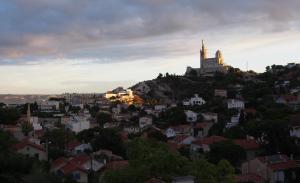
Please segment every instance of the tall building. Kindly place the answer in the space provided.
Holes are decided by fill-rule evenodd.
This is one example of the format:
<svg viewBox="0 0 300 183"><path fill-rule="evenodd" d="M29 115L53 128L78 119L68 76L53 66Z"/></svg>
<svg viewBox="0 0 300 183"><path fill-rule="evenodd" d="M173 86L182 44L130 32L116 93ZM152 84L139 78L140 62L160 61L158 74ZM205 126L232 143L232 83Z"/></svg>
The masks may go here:
<svg viewBox="0 0 300 183"><path fill-rule="evenodd" d="M224 63L224 59L220 50L217 50L215 54L215 57L211 58L208 58L207 49L205 46L203 39L202 41L202 46L200 50L200 68L195 68L187 67L186 74L188 75L192 73L192 72L196 72L199 75L211 75L216 72L221 72L226 73L228 68Z"/></svg>

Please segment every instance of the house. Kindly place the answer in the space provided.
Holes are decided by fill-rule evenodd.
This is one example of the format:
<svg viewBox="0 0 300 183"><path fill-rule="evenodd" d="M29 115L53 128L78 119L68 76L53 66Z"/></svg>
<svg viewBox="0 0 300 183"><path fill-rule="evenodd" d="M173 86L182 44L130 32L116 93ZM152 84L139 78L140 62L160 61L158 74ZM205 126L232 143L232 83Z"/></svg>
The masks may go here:
<svg viewBox="0 0 300 183"><path fill-rule="evenodd" d="M77 155L83 153L87 152L85 151L90 151L91 153L92 149L92 148L90 144L87 144L83 143L79 145L74 148L73 153Z"/></svg>
<svg viewBox="0 0 300 183"><path fill-rule="evenodd" d="M189 135L178 135L171 141L173 141L178 144L181 145L190 145L195 139L193 136Z"/></svg>
<svg viewBox="0 0 300 183"><path fill-rule="evenodd" d="M227 139L221 136L209 136L211 137L207 137L201 138L196 140L191 143L191 151L194 152L199 152L199 150L202 150L204 152L209 152L210 150L210 145L214 144L214 143L226 140Z"/></svg>
<svg viewBox="0 0 300 183"><path fill-rule="evenodd" d="M140 132L141 132L141 128L137 126L127 126L129 127L125 127L124 126L123 131L130 134L136 134Z"/></svg>
<svg viewBox="0 0 300 183"><path fill-rule="evenodd" d="M188 125L179 125L175 126L172 126L166 129L165 134L167 137L168 138L173 137L177 135L190 135L191 133L192 126Z"/></svg>
<svg viewBox="0 0 300 183"><path fill-rule="evenodd" d="M42 111L50 112L59 110L59 109L61 102L59 101L52 100L48 100L46 101L42 101L39 105L39 109Z"/></svg>
<svg viewBox="0 0 300 183"><path fill-rule="evenodd" d="M215 96L226 98L227 98L227 90L221 89L215 89L214 92Z"/></svg>
<svg viewBox="0 0 300 183"><path fill-rule="evenodd" d="M194 183L195 181L195 177L193 176L182 176L178 177L173 177L172 179L172 183Z"/></svg>
<svg viewBox="0 0 300 183"><path fill-rule="evenodd" d="M242 174L256 174L263 178L264 181L267 181L271 183L286 182L295 182L299 182L299 178L296 174L296 170L298 166L295 160L292 160L285 155L281 154L275 154L277 155L265 156L257 157L242 164Z"/></svg>
<svg viewBox="0 0 300 183"><path fill-rule="evenodd" d="M139 127L142 129L148 126L151 126L152 124L153 119L152 118L151 116L143 116L145 117L140 117L139 120Z"/></svg>
<svg viewBox="0 0 300 183"><path fill-rule="evenodd" d="M250 173L248 174L240 174L235 176L235 182L240 183L252 182L253 183L264 183L263 178L256 174L252 174Z"/></svg>
<svg viewBox="0 0 300 183"><path fill-rule="evenodd" d="M165 130L165 134L167 138L171 138L176 136L176 133L174 129L172 128L168 128Z"/></svg>
<svg viewBox="0 0 300 183"><path fill-rule="evenodd" d="M82 154L77 156L69 158L61 157L55 160L51 163L51 167L50 171L60 176L69 175L71 175L73 179L80 183L87 183L88 181L88 173L91 169L96 172L103 168L104 168L104 164L85 154Z"/></svg>
<svg viewBox="0 0 300 183"><path fill-rule="evenodd" d="M72 117L71 115L70 121L66 124L66 128L67 128L76 133L78 133L82 131L90 128L90 122L87 118L87 117L79 115L73 115Z"/></svg>
<svg viewBox="0 0 300 183"><path fill-rule="evenodd" d="M117 170L125 167L129 165L129 164L128 160L122 160L120 161L112 161L106 164L105 167L104 171L111 170Z"/></svg>
<svg viewBox="0 0 300 183"><path fill-rule="evenodd" d="M204 117L203 118L204 121L213 122L217 123L218 121L218 114L217 113L205 112L207 113L202 113L200 114Z"/></svg>
<svg viewBox="0 0 300 183"><path fill-rule="evenodd" d="M185 112L186 116L186 121L189 122L196 122L198 117L198 113L194 112L190 110L186 110Z"/></svg>
<svg viewBox="0 0 300 183"><path fill-rule="evenodd" d="M213 126L214 123L212 122L206 122L204 123L198 123L194 125L193 124L192 131L192 135L195 137L206 137L208 134L209 129Z"/></svg>
<svg viewBox="0 0 300 183"><path fill-rule="evenodd" d="M256 157L256 156L259 152L259 144L253 139L236 139L232 141L234 142L233 143L237 145L238 145L245 150L246 154L246 156L247 160L250 160Z"/></svg>
<svg viewBox="0 0 300 183"><path fill-rule="evenodd" d="M68 153L72 153L74 151L75 147L79 146L80 145L82 144L78 141L76 140L75 140L68 142L66 145L65 149Z"/></svg>
<svg viewBox="0 0 300 183"><path fill-rule="evenodd" d="M113 154L111 150L101 149L99 150L98 151L93 153L93 155L101 156L105 156L106 163L107 162L116 161L120 161L124 159L120 156Z"/></svg>
<svg viewBox="0 0 300 183"><path fill-rule="evenodd" d="M38 144L35 143L31 141L27 138L18 143L13 145L12 148L12 149L18 153L19 153L31 158L35 158L39 160L46 160L48 159L46 150L45 149L42 145Z"/></svg>
<svg viewBox="0 0 300 183"><path fill-rule="evenodd" d="M155 105L154 108L155 111L160 112L164 111L167 107L168 106L164 105L160 104L162 105Z"/></svg>
<svg viewBox="0 0 300 183"><path fill-rule="evenodd" d="M240 118L240 113L239 113L236 115L232 116L230 122L227 123L225 127L228 128L230 128L235 126L239 124Z"/></svg>
<svg viewBox="0 0 300 183"><path fill-rule="evenodd" d="M300 113L298 114L292 115L289 120L290 122L290 136L296 137L300 138Z"/></svg>
<svg viewBox="0 0 300 183"><path fill-rule="evenodd" d="M192 97L189 99L183 101L183 105L185 106L189 106L192 105L190 106L197 105L203 105L207 102L202 98L197 95L199 94L194 94L194 97Z"/></svg>
<svg viewBox="0 0 300 183"><path fill-rule="evenodd" d="M104 124L103 123L103 128L114 128L119 126L120 124L120 122L108 122Z"/></svg>
<svg viewBox="0 0 300 183"><path fill-rule="evenodd" d="M276 103L283 104L287 105L293 109L297 110L298 109L300 108L300 100L298 96L294 95L283 95L278 97L277 96L277 100L276 98L275 101Z"/></svg>
<svg viewBox="0 0 300 183"><path fill-rule="evenodd" d="M228 100L227 101L227 105L228 109L244 109L244 101L237 99L230 99Z"/></svg>

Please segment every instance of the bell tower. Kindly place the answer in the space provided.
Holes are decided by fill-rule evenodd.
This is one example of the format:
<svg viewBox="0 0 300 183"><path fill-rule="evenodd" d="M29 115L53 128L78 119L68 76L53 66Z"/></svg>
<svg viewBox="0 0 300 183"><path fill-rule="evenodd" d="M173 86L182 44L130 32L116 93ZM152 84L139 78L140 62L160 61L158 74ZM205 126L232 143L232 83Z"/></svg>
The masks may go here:
<svg viewBox="0 0 300 183"><path fill-rule="evenodd" d="M207 50L204 44L204 42L202 39L202 47L200 51L200 68L204 68L203 67L204 62L207 57Z"/></svg>

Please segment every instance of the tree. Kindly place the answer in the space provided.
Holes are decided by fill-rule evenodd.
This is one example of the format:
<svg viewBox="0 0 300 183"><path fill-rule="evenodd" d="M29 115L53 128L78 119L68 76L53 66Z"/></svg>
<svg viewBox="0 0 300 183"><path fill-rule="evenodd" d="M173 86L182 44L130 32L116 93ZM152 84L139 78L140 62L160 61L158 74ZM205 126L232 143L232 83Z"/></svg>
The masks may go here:
<svg viewBox="0 0 300 183"><path fill-rule="evenodd" d="M294 140L290 137L289 133L289 129L287 121L279 119L276 119L272 120L252 121L248 121L245 125L246 133L254 137L258 140L258 141L265 149L269 153L277 153L279 152L290 153L294 152L295 149L293 148Z"/></svg>
<svg viewBox="0 0 300 183"><path fill-rule="evenodd" d="M31 132L33 130L33 126L27 122L22 123L22 124L21 128L22 126L22 131L25 136L28 136L29 132Z"/></svg>
<svg viewBox="0 0 300 183"><path fill-rule="evenodd" d="M55 147L61 150L63 150L65 149L65 145L74 139L75 137L73 133L71 131L63 129L53 129L55 130L47 131L46 132L43 138L43 141L49 140L51 147Z"/></svg>
<svg viewBox="0 0 300 183"><path fill-rule="evenodd" d="M157 78L157 79L161 79L163 76L162 72L161 74L160 72Z"/></svg>
<svg viewBox="0 0 300 183"><path fill-rule="evenodd" d="M155 139L159 141L163 141L165 142L167 141L167 137L160 131L156 130L150 130L148 133L148 138L150 138Z"/></svg>
<svg viewBox="0 0 300 183"><path fill-rule="evenodd" d="M104 112L98 112L96 116L96 119L100 126L103 126L105 123L112 122L112 118L111 114Z"/></svg>
<svg viewBox="0 0 300 183"><path fill-rule="evenodd" d="M183 175L186 173L183 169L188 163L187 159L177 154L172 153L167 145L163 143L149 139L148 140L142 139L137 138L130 143L128 149L128 156L130 165L137 170L142 169L148 177L146 178L157 177L162 177L166 179L176 175Z"/></svg>
<svg viewBox="0 0 300 183"><path fill-rule="evenodd" d="M183 108L178 107L175 107L168 109L160 114L159 118L157 119L160 121L168 123L165 125L176 125L181 124L186 122L186 115L183 109Z"/></svg>
<svg viewBox="0 0 300 183"><path fill-rule="evenodd" d="M97 135L92 139L91 144L93 148L94 151L96 151L100 149L108 149L112 151L114 153L123 156L125 156L125 148L120 135L113 129L101 129L96 133L99 135Z"/></svg>
<svg viewBox="0 0 300 183"><path fill-rule="evenodd" d="M0 124L16 124L16 122L20 117L20 113L17 109L13 108L4 108L0 107Z"/></svg>
<svg viewBox="0 0 300 183"><path fill-rule="evenodd" d="M241 139L246 138L246 136L245 129L244 131L240 125L238 125L233 127L232 127L228 129L226 129L225 133L224 131L224 135L226 138L235 139Z"/></svg>
<svg viewBox="0 0 300 183"><path fill-rule="evenodd" d="M206 182L217 183L221 182L232 183L234 182L234 169L227 160L220 160L217 165L210 163L204 159L200 159L192 162L190 164L189 170L190 174L196 177L196 182Z"/></svg>
<svg viewBox="0 0 300 183"><path fill-rule="evenodd" d="M240 146L236 145L231 141L222 141L212 144L210 147L210 151L208 154L208 158L210 162L214 163L218 163L220 160L225 159L229 161L232 165L237 166L240 162L246 158L246 152Z"/></svg>

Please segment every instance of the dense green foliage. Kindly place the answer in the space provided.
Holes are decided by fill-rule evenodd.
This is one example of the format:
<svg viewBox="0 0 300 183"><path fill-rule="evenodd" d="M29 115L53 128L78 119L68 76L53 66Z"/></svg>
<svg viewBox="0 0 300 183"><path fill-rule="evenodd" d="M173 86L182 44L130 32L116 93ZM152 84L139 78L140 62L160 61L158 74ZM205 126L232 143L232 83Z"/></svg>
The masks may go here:
<svg viewBox="0 0 300 183"><path fill-rule="evenodd" d="M0 107L0 124L16 124L16 122L20 117L20 113L17 109L13 108L10 108Z"/></svg>
<svg viewBox="0 0 300 183"><path fill-rule="evenodd" d="M132 183L130 182L142 183L150 178L155 177L162 179L166 181L171 181L173 176L182 176L191 175L195 177L197 182L211 182L216 183L221 181L226 182L234 182L233 179L234 170L232 166L225 160L221 160L217 165L212 164L203 159L192 161L176 153L173 153L165 143L160 142L153 140L148 140L137 138L129 144L128 151L129 166L121 169L106 172L103 179L108 183Z"/></svg>

